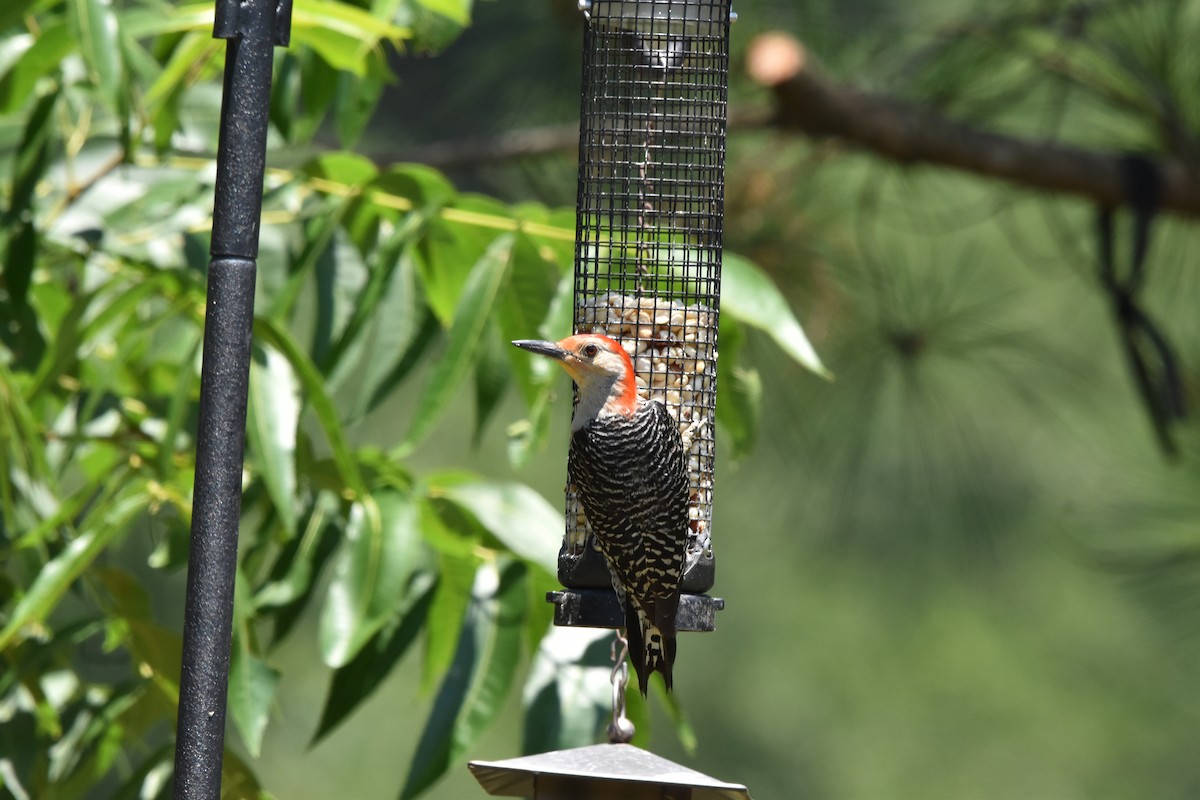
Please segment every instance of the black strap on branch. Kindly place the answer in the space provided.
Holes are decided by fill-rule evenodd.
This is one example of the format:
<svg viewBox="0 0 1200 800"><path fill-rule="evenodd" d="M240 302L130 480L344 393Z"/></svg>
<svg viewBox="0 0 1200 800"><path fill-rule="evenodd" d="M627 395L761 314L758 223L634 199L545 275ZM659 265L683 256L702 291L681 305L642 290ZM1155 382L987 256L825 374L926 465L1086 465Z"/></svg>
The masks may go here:
<svg viewBox="0 0 1200 800"><path fill-rule="evenodd" d="M1102 206L1098 210L1099 256L1100 281L1111 297L1118 328L1136 383L1163 451L1173 457L1179 454L1171 430L1172 423L1186 416L1186 402L1176 356L1165 336L1138 304L1136 296L1145 280L1145 260L1150 246L1150 229L1161 200L1162 180L1158 167L1153 161L1139 155L1127 155L1121 159L1121 170L1127 199L1133 212L1131 259L1127 273L1118 276L1114 255L1114 207Z"/></svg>

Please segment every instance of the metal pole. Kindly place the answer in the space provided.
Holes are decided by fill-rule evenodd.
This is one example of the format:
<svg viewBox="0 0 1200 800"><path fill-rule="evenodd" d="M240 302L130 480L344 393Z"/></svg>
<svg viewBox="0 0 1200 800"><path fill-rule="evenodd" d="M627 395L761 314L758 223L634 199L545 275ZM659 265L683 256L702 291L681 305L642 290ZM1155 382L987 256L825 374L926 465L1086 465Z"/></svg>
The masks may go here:
<svg viewBox="0 0 1200 800"><path fill-rule="evenodd" d="M174 773L175 800L216 800L220 795L235 576L255 283L274 45L287 46L290 30L291 0L217 0L214 36L228 41L217 165L211 257L209 266L193 506Z"/></svg>

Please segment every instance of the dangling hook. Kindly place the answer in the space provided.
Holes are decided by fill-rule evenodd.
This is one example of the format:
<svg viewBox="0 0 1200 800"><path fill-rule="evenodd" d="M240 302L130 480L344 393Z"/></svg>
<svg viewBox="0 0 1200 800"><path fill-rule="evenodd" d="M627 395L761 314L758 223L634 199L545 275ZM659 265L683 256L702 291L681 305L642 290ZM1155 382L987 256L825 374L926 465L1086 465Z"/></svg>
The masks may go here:
<svg viewBox="0 0 1200 800"><path fill-rule="evenodd" d="M611 673L613 718L607 729L609 743L630 743L635 733L635 726L626 716L625 696L628 683L628 642L618 629L610 650L610 658L615 662ZM620 650L618 654L617 644L620 644Z"/></svg>

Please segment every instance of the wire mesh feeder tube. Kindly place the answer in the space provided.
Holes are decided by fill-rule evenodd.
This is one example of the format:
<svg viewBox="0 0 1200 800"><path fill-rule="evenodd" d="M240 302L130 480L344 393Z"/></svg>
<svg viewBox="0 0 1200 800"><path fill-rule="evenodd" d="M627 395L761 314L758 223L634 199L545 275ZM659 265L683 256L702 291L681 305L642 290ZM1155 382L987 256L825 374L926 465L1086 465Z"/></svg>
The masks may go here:
<svg viewBox="0 0 1200 800"><path fill-rule="evenodd" d="M719 599L687 597L708 591L714 583L712 523L717 339L722 236L730 7L728 0L597 0L584 6L585 16L575 268L575 332L605 334L621 342L634 361L639 393L644 399L662 402L677 422L688 452L689 530L679 629L711 630ZM609 572L588 529L586 517L573 486L566 487L566 532L559 560L559 578L569 592L552 594L558 624L607 626L620 618L614 596L580 596L611 589Z"/></svg>

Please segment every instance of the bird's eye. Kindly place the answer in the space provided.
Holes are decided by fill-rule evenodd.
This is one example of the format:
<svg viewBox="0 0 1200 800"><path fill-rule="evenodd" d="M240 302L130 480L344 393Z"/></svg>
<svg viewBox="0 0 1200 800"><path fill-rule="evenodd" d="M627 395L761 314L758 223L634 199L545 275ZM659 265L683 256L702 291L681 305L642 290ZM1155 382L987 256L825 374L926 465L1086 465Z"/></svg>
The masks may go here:
<svg viewBox="0 0 1200 800"><path fill-rule="evenodd" d="M582 352L586 356L590 358L594 357L598 354L599 350L598 346L594 344L589 344L584 347Z"/></svg>

